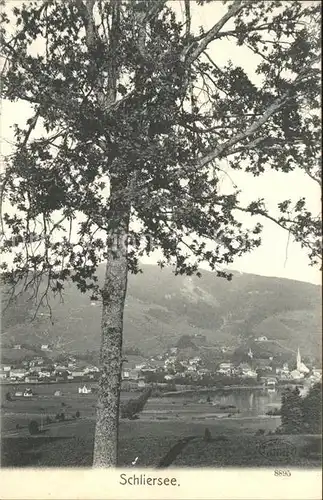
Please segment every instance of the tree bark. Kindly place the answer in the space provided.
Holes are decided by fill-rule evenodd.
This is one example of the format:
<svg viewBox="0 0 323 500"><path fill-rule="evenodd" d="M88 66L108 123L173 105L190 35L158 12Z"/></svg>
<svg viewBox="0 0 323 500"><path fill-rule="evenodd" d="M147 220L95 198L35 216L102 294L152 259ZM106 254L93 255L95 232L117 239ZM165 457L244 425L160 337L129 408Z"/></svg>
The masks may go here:
<svg viewBox="0 0 323 500"><path fill-rule="evenodd" d="M93 467L116 467L118 455L118 429L121 382L122 354L123 318L125 298L127 287L127 239L129 219L129 214L126 214L118 227L118 231L112 230L108 236L105 280L102 291L102 320L101 327L102 333L100 359L100 374L95 434Z"/></svg>

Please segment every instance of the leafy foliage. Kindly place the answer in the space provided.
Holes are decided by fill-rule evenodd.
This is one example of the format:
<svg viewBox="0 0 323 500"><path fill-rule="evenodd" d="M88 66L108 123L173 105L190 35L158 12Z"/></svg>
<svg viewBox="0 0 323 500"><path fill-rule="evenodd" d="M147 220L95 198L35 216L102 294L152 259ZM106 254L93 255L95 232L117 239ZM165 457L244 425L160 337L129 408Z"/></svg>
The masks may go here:
<svg viewBox="0 0 323 500"><path fill-rule="evenodd" d="M312 387L307 395L304 399L302 403L303 423L304 429L311 433L318 434L322 433L322 383L317 383Z"/></svg>
<svg viewBox="0 0 323 500"><path fill-rule="evenodd" d="M178 274L197 274L199 263L206 260L219 276L231 277L221 269L234 259L260 245L262 227L258 220L259 216L270 219L286 229L307 251L312 262L316 264L320 256L320 218L310 213L305 201L282 200L274 213L269 213L265 201L257 199L245 206L242 202L243 193L233 186L230 193L221 192L220 180L225 160L227 172L241 170L254 176L263 175L271 169L288 173L299 168L319 183L320 126L319 113L319 4L288 1L229 2L219 11L220 18L210 30L197 35L190 28L190 17L183 23L174 6L163 1L120 2L96 0L63 2L48 0L12 7L11 14L5 9L1 12L3 50L6 60L3 78L4 99L29 102L31 114L24 127L15 126L15 148L7 159L2 188L2 201L8 202L16 212L2 211L3 236L1 251L10 255L10 263L2 262L3 278L17 290L32 288L32 296L45 304L49 292L62 293L66 280L73 280L82 292L90 291L92 299L100 297L96 268L105 257L111 234L117 232L125 212L130 214L128 267L131 272L139 272L138 258L158 248L162 250L161 267L170 261ZM255 76L229 61L220 67L207 50L225 38L247 48L258 60ZM252 227L240 223L239 212L254 216L257 221ZM186 2L186 16L193 16ZM45 287L40 284L42 276L46 277ZM199 1L200 8L209 1Z"/></svg>
<svg viewBox="0 0 323 500"><path fill-rule="evenodd" d="M287 433L298 433L302 432L311 433L321 433L322 429L322 383L316 383L309 391L307 395L302 399L298 388L287 390L282 397L281 416L282 426L282 430Z"/></svg>

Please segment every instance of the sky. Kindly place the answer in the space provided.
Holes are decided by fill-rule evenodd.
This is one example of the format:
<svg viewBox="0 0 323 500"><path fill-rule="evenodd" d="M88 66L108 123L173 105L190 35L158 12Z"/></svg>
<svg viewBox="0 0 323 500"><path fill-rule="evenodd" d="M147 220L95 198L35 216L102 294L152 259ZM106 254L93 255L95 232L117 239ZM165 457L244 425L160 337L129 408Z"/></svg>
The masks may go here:
<svg viewBox="0 0 323 500"><path fill-rule="evenodd" d="M242 272L299 280L317 284L321 283L321 274L319 270L309 265L309 260L305 251L289 237L287 232L277 226L273 222L261 220L264 226L262 246L250 253L236 259L230 268ZM255 177L240 171L230 172L230 178L224 174L221 182L225 191L232 181L242 189L245 201L265 197L268 207L273 209L278 202L291 197L295 199L305 196L311 209L316 213L320 213L321 207L319 186L300 170L287 174L276 172L268 172L265 176ZM1 152L3 156L11 153L13 140L12 127L14 123L22 124L30 117L30 107L24 103L11 103L4 100L2 104L1 129ZM210 46L209 53L219 66L226 63L230 59L235 63L240 64L251 76L255 77L254 70L258 62L257 57L251 55L249 50L242 47L237 47L227 40L223 40L214 47ZM193 29L202 26L206 29L210 28L223 14L227 7L217 1L198 8L193 1L191 5L193 19ZM156 254L153 258L146 258L142 260L147 263L155 263L160 256ZM183 2L177 0L176 6L179 16L183 9ZM10 0L9 5L21 3L16 0Z"/></svg>

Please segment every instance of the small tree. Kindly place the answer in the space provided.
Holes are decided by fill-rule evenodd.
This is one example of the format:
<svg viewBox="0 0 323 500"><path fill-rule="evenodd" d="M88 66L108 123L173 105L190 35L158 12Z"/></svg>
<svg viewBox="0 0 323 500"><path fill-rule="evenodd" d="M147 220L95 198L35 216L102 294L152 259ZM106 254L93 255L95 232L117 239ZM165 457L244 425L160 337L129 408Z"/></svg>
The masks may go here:
<svg viewBox="0 0 323 500"><path fill-rule="evenodd" d="M28 427L29 433L32 435L38 434L39 432L39 423L37 421L33 420L29 423Z"/></svg>
<svg viewBox="0 0 323 500"><path fill-rule="evenodd" d="M77 410L75 414L76 418L80 418L80 411Z"/></svg>
<svg viewBox="0 0 323 500"><path fill-rule="evenodd" d="M12 397L10 392L7 392L6 395L6 401L12 401Z"/></svg>
<svg viewBox="0 0 323 500"><path fill-rule="evenodd" d="M209 442L210 442L212 438L210 430L207 428L206 427L204 434L204 441Z"/></svg>

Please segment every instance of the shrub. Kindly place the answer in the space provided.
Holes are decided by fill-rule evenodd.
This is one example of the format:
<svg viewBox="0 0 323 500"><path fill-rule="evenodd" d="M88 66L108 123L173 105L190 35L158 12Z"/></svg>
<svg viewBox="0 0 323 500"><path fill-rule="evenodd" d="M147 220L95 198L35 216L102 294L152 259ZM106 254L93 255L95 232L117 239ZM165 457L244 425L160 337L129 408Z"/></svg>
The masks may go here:
<svg viewBox="0 0 323 500"><path fill-rule="evenodd" d="M80 418L80 412L78 411L76 411L75 416L76 418Z"/></svg>
<svg viewBox="0 0 323 500"><path fill-rule="evenodd" d="M265 429L258 429L255 434L257 436L265 435Z"/></svg>
<svg viewBox="0 0 323 500"><path fill-rule="evenodd" d="M204 441L209 442L210 442L212 438L210 430L207 428L205 428L204 437Z"/></svg>
<svg viewBox="0 0 323 500"><path fill-rule="evenodd" d="M63 411L60 415L60 421L64 421L65 419L65 415Z"/></svg>
<svg viewBox="0 0 323 500"><path fill-rule="evenodd" d="M16 429L19 430L21 428L19 423L17 424L16 425Z"/></svg>
<svg viewBox="0 0 323 500"><path fill-rule="evenodd" d="M38 434L39 432L39 425L37 421L33 420L29 423L28 427L29 433L32 435Z"/></svg>

